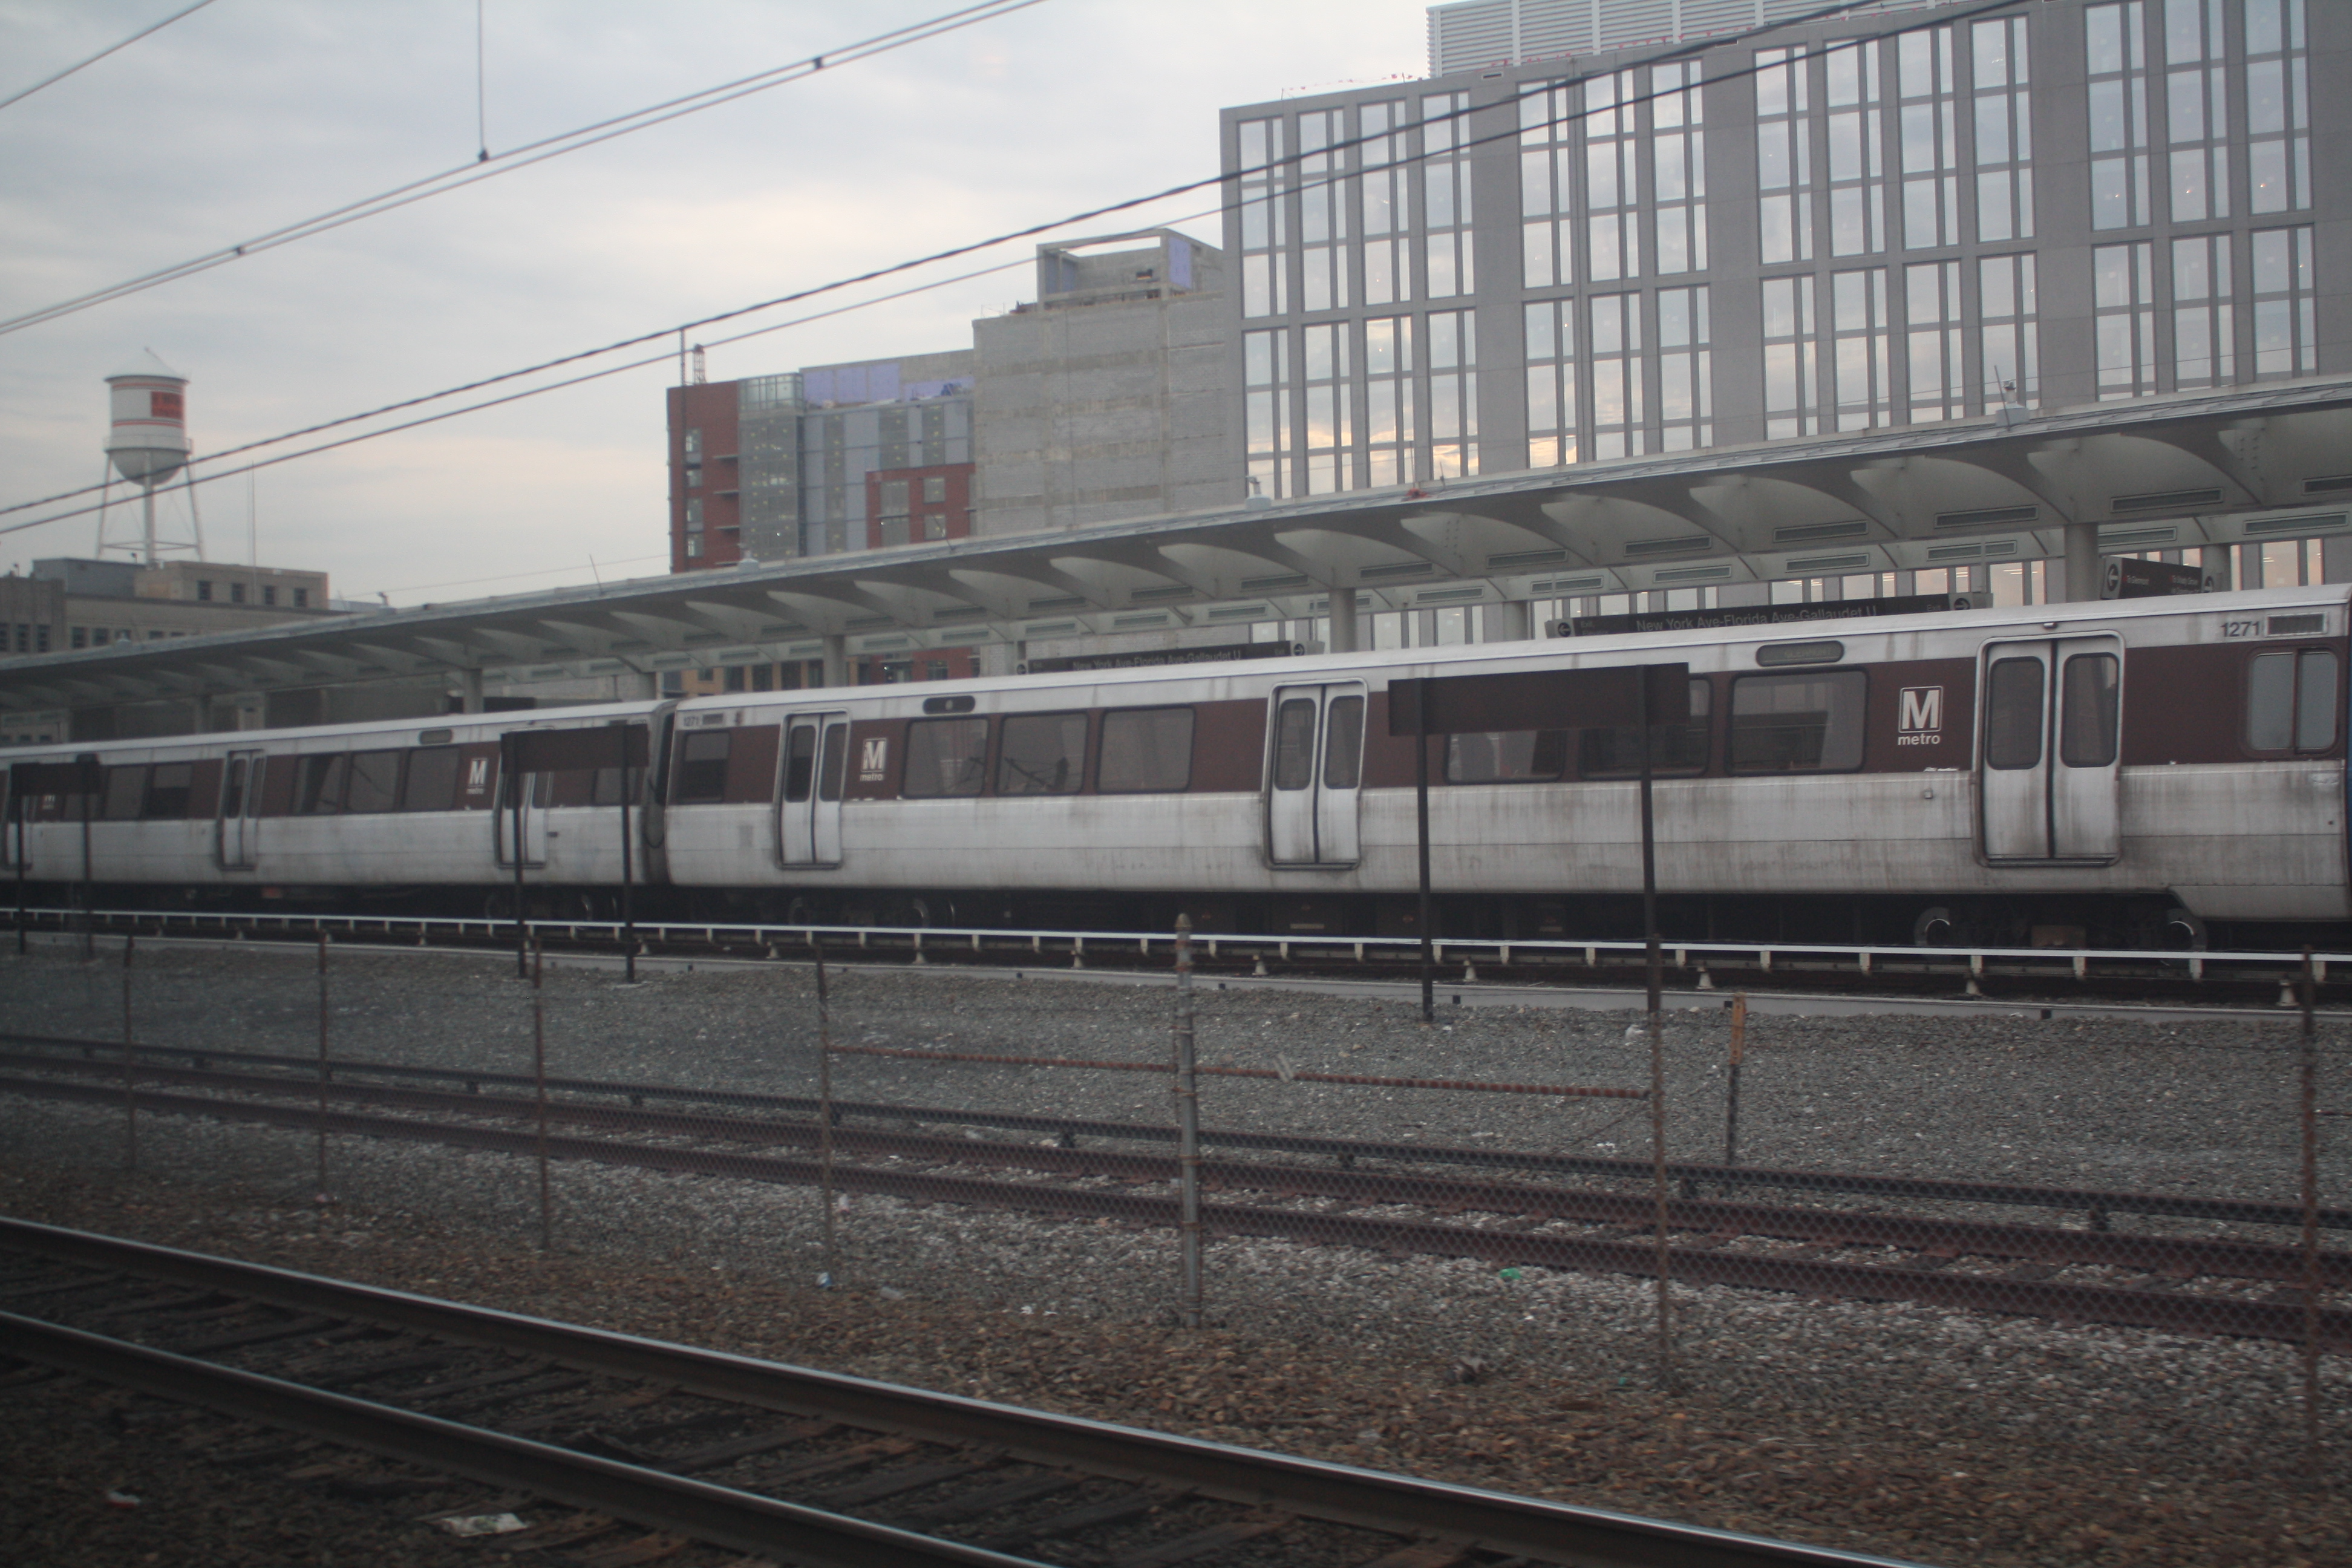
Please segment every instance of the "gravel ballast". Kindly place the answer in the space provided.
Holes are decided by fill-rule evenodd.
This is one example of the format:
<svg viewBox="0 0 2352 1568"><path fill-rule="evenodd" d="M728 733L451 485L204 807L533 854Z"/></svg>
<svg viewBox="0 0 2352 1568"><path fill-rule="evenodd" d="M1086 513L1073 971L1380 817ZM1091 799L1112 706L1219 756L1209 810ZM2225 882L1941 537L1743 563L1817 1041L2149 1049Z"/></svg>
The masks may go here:
<svg viewBox="0 0 2352 1568"><path fill-rule="evenodd" d="M1677 1392L1658 1386L1652 1282L1226 1237L1208 1245L1208 1329L1172 1329L1176 1247L1167 1232L855 1197L834 1215L839 1289L818 1289L825 1216L811 1189L558 1163L552 1176L556 1251L539 1252L538 1172L530 1160L352 1138L332 1140L322 1205L310 1134L179 1118L142 1118L137 1172L123 1172L121 1111L12 1099L0 1112L0 1188L9 1213L919 1384L1508 1489L1948 1563L2352 1562L2343 1358L2324 1362L2326 1464L2320 1487L2305 1485L2300 1363L2294 1347L1709 1287L1675 1289ZM1746 1163L2294 1200L2301 1152L2292 1022L2049 1021L2015 1017L1751 1018L1741 1082L1740 1152ZM1471 987L1427 1029L1412 1006L1216 986L1198 988L1202 1061L1281 1070L1643 1088L1649 1056L1634 1015L1480 1008ZM598 970L550 969L541 995L551 1073L803 1094L814 1086L816 1019L811 969L793 964L652 975L634 989ZM836 1045L1163 1063L1171 1014L1168 986L836 966L830 978ZM1202 1086L1204 1125L1507 1149L1647 1156L1646 1103L1209 1078ZM508 959L333 953L327 979L329 1043L337 1057L528 1072L532 995ZM319 1048L319 979L313 952L141 946L131 970L131 1026L144 1043L304 1054ZM841 1098L1166 1121L1166 1077L839 1056L832 1072ZM59 948L0 958L0 1026L21 1032L121 1037L123 973L119 943L91 964ZM1670 1153L1720 1156L1727 1018L1714 1006L1670 1017L1666 1049ZM2347 1109L2347 1025L2322 1022L2322 1109ZM2323 1202L2352 1203L2341 1140L2322 1140ZM2017 1223L2082 1225L2083 1215L1985 1208L1961 1212ZM2186 1234L2214 1226L2118 1215L2117 1228ZM10 1409L67 1409L55 1394L5 1393ZM10 1436L14 1477L34 1436Z"/></svg>

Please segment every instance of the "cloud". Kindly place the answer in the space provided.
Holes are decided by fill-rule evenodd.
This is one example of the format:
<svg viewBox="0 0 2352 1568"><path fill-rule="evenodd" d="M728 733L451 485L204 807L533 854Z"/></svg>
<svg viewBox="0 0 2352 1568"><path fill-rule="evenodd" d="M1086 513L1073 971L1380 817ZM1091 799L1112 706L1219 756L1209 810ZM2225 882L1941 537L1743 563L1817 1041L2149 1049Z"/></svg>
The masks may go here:
<svg viewBox="0 0 2352 1568"><path fill-rule="evenodd" d="M200 449L214 449L854 273L1213 172L1219 108L1421 68L1423 8L1396 0L1193 0L1179 7L1107 0L1048 3L0 340L0 504L95 482L105 430L103 374L144 345L190 376L190 425ZM473 5L460 0L359 7L321 0L224 0L0 114L0 315L10 315L235 241L473 157L478 143ZM255 484L265 558L333 573L339 594L465 578L541 587L550 571L659 553L666 535L662 365L261 473ZM488 0L486 121L496 151L938 14L943 0L843 6L809 0L720 0L656 9L617 0ZM969 321L1030 293L1024 269L711 352L714 378L969 344ZM0 95L168 15L179 0L0 1ZM88 519L8 537L3 561L87 551ZM245 483L214 486L219 538L242 543ZM1081 227L1081 233L1133 227L1212 205L1214 196ZM1026 244L941 272L1027 257ZM1184 226L1213 240L1215 220Z"/></svg>

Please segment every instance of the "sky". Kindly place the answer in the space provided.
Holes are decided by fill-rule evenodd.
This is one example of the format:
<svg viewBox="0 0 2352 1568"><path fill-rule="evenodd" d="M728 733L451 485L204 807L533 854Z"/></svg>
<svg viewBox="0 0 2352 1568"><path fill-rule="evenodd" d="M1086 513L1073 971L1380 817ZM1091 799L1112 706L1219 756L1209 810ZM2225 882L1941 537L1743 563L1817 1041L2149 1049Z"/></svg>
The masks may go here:
<svg viewBox="0 0 2352 1568"><path fill-rule="evenodd" d="M1425 5L1408 0L1045 0L1034 5L187 278L0 336L0 508L99 483L107 424L106 377L150 349L188 380L189 428L199 456L1214 174L1219 109L1425 72ZM0 110L0 319L11 318L243 241L452 166L508 149L944 14L959 0L481 0L478 99L476 0L220 0ZM665 389L678 374L670 360L580 386L198 487L196 502L209 558L331 572L336 595L415 605L666 570ZM1003 261L1011 269L709 351L714 382L838 361L970 347L970 321L1034 296L1029 241L699 333L713 337ZM190 0L0 0L0 100L184 8ZM1040 237L1065 239L1169 223L1221 244L1213 190ZM0 570L95 549L98 518L86 515L0 535ZM164 535L187 536L185 500L163 502ZM0 527L91 503L1 513ZM124 539L136 506L110 518L109 539Z"/></svg>

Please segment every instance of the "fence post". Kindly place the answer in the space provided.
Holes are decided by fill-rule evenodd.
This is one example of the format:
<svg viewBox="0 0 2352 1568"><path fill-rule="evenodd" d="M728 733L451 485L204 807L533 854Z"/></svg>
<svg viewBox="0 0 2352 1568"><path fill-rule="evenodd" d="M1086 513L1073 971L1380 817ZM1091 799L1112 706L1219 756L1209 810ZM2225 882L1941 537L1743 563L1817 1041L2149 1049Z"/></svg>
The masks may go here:
<svg viewBox="0 0 2352 1568"><path fill-rule="evenodd" d="M832 1289L839 1278L834 1173L835 1157L834 1128L835 1115L832 1094L829 998L824 958L820 937L812 930L809 937L814 955L819 1030L820 1194L823 1215L824 1268L817 1279L821 1288Z"/></svg>
<svg viewBox="0 0 2352 1568"><path fill-rule="evenodd" d="M1176 1100L1178 1131L1181 1263L1181 1321L1184 1328L1199 1329L1202 1319L1202 1226L1200 1207L1200 1147L1191 922L1187 914L1180 913L1175 927L1175 968L1177 989L1173 1042L1174 1066L1172 1091Z"/></svg>
<svg viewBox="0 0 2352 1568"><path fill-rule="evenodd" d="M1735 994L1732 1005L1729 1046L1724 1163L1727 1166L1736 1165L1738 1159L1738 1131L1740 1079L1748 1002L1743 992Z"/></svg>
<svg viewBox="0 0 2352 1568"><path fill-rule="evenodd" d="M329 973L330 934L322 930L318 938L317 964L319 1002L317 1037L318 1044L318 1104L315 1202L322 1205L330 1201L327 1176L327 1149L329 1111L331 997Z"/></svg>
<svg viewBox="0 0 2352 1568"><path fill-rule="evenodd" d="M548 1101L545 1069L542 957L540 942L534 934L530 948L537 1131L536 1134L542 1252L551 1251L551 1197L548 1149Z"/></svg>
<svg viewBox="0 0 2352 1568"><path fill-rule="evenodd" d="M2315 985L2312 949L2305 946L2298 988L2300 1006L2300 1075L2301 1172L2304 1335L2303 1340L2304 1425L2309 1480L2316 1484L2321 1475L2320 1341L2321 1273L2318 1226L2318 1143L2316 1101L2316 1058L2314 1007Z"/></svg>
<svg viewBox="0 0 2352 1568"><path fill-rule="evenodd" d="M1646 1027L1649 1040L1655 1243L1657 1349L1661 1384L1671 1391L1676 1384L1672 1355L1669 1215L1662 1008L1662 963L1656 912L1654 798L1647 677L1643 678L1638 743L1640 748L1639 807L1645 958Z"/></svg>
<svg viewBox="0 0 2352 1568"><path fill-rule="evenodd" d="M134 1074L133 988L133 957L135 931L125 935L122 967L122 1026L123 1088L126 1141L126 1168L135 1170L137 1166L137 1148Z"/></svg>

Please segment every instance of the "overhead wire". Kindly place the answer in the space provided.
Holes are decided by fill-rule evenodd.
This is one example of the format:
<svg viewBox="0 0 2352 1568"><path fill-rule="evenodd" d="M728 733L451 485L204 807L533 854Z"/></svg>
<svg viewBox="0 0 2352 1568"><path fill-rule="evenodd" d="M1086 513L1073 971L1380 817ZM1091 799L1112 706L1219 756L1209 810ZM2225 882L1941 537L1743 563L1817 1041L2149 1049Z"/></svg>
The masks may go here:
<svg viewBox="0 0 2352 1568"><path fill-rule="evenodd" d="M1045 0L981 0L976 4L725 83L454 166L234 245L0 321L0 335L16 332L517 171L834 68L889 52L1040 4Z"/></svg>
<svg viewBox="0 0 2352 1568"><path fill-rule="evenodd" d="M0 100L0 109L5 109L49 87L212 4L214 0L196 0L194 4L45 79Z"/></svg>
<svg viewBox="0 0 2352 1568"><path fill-rule="evenodd" d="M1299 163L1307 156L1326 156L1391 136L1385 132L1335 142L1314 151L1271 159L1264 164L1182 183L1148 195L1109 204L701 318L633 335L609 343L205 455L190 462L223 459L660 341L676 339L707 327L1048 233ZM667 352L327 442L267 459L258 466L272 466L665 362L672 356ZM1664 63L1858 9L1877 0L1840 0L1819 10L1732 35L1699 40L1612 68L1607 74ZM712 347L778 331L1023 264L1017 260L711 342ZM1445 155L1523 135L1527 131L1579 121L1602 110L1580 110L1454 142ZM1697 82L1627 97L1610 105L1612 111L1778 68L1787 61L1736 68ZM1948 12L1874 37L1891 37L2016 7L2021 0L1985 0L1985 4ZM1500 101L1447 112L1424 123L1490 113L1548 91L1562 82L1546 80ZM0 527L0 536L89 514L100 507L88 506ZM0 516L74 499L105 488L94 484L38 500L0 507ZM1337 170L1310 183L1327 185L1353 176ZM1807 50L1802 58L1853 45L1853 39ZM1405 163L1425 161L1427 152L1398 160ZM202 484L219 475L189 479Z"/></svg>

